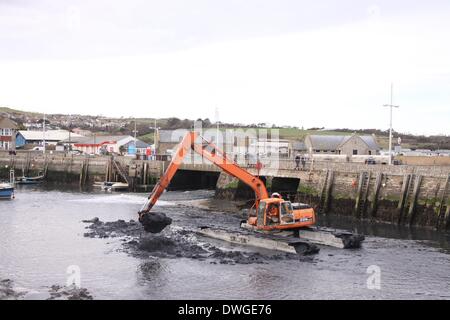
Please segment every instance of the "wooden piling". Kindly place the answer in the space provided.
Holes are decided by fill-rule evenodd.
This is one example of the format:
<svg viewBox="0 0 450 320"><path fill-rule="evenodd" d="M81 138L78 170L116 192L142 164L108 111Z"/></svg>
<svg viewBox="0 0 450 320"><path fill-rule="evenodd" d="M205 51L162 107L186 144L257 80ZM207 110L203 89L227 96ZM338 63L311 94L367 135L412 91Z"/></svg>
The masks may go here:
<svg viewBox="0 0 450 320"><path fill-rule="evenodd" d="M450 187L450 173L447 177L443 186L443 189L439 200L439 204L436 209L438 216L437 228L439 228L442 223L445 227L447 224L448 202L449 198L448 194ZM446 205L447 209L445 213L444 214L443 210Z"/></svg>
<svg viewBox="0 0 450 320"><path fill-rule="evenodd" d="M407 214L407 220L410 225L414 223L416 212L415 210L417 202L419 191L420 193L420 188L422 179L422 175L416 175L416 176L414 180L414 184L411 196L410 197L410 201Z"/></svg>
<svg viewBox="0 0 450 320"><path fill-rule="evenodd" d="M327 184L325 194L323 209L326 214L329 210L329 207L330 205L332 188L334 180L334 171L331 170L328 174Z"/></svg>
<svg viewBox="0 0 450 320"><path fill-rule="evenodd" d="M329 175L329 170L326 170L324 179L323 184L322 186L319 200L318 211L322 213L326 213L326 211L324 209L324 204L325 204L327 188Z"/></svg>
<svg viewBox="0 0 450 320"><path fill-rule="evenodd" d="M378 197L382 182L383 177L383 173L379 172L377 173L375 184L375 188L372 194L371 200L370 215L372 217L376 217L376 215L378 204Z"/></svg>
<svg viewBox="0 0 450 320"><path fill-rule="evenodd" d="M402 218L405 204L407 197L409 187L409 183L411 179L411 175L410 174L406 174L405 176L404 174L402 186L400 199L398 203L397 210L398 208L398 222L400 222Z"/></svg>
<svg viewBox="0 0 450 320"><path fill-rule="evenodd" d="M84 168L85 164L84 159L81 164L80 170L79 181L79 185L82 186L83 184L83 180Z"/></svg>

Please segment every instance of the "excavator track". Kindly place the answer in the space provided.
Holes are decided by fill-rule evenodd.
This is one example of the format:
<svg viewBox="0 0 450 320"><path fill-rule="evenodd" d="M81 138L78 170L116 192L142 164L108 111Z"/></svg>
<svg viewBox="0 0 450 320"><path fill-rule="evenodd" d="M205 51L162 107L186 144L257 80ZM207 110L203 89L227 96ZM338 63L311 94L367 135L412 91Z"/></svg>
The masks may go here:
<svg viewBox="0 0 450 320"><path fill-rule="evenodd" d="M241 245L249 246L271 250L280 251L293 254L306 255L314 254L319 252L319 248L314 244L308 241L294 237L281 236L277 235L271 235L249 232L242 230L237 231L235 230L231 231L222 228L203 226L194 231L196 234L207 237Z"/></svg>
<svg viewBox="0 0 450 320"><path fill-rule="evenodd" d="M345 249L353 249L360 248L362 243L365 239L365 235L356 234L346 231L339 231L327 228L317 227L313 227L301 228L293 230L284 231L278 230L268 232L259 230L254 226L250 225L245 221L241 221L241 228L260 233L275 235L282 237L301 239L301 240L308 241L315 244L335 247Z"/></svg>

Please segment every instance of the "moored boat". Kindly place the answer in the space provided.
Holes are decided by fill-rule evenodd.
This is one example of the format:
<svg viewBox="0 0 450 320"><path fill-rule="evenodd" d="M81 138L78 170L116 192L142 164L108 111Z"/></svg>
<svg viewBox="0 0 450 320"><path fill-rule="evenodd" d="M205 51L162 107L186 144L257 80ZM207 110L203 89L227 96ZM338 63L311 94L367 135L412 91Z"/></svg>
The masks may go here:
<svg viewBox="0 0 450 320"><path fill-rule="evenodd" d="M0 183L0 199L10 199L14 198L14 187L12 184L8 183Z"/></svg>
<svg viewBox="0 0 450 320"><path fill-rule="evenodd" d="M42 182L44 178L44 176L42 175L38 175L40 176L30 177L25 176L19 177L17 178L16 183L19 184L37 184Z"/></svg>
<svg viewBox="0 0 450 320"><path fill-rule="evenodd" d="M102 190L109 191L127 190L129 187L128 183L118 182L114 182L106 181L99 184L94 184L94 186L97 186L101 188Z"/></svg>
<svg viewBox="0 0 450 320"><path fill-rule="evenodd" d="M15 190L14 183L14 170L10 170L10 183L0 182L0 199L13 199L14 197L14 188Z"/></svg>

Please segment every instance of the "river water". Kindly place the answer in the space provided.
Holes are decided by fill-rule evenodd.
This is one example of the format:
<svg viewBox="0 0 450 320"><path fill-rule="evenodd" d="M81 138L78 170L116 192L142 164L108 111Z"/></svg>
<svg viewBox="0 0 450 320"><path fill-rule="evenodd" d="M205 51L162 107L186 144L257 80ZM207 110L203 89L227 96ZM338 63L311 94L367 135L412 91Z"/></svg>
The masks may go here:
<svg viewBox="0 0 450 320"><path fill-rule="evenodd" d="M127 220L136 219L136 213L145 200L147 194L63 191L34 187L18 188L15 201L0 201L0 279L12 279L17 286L36 293L33 297L38 297L53 284L64 285L68 276L67 270L71 266L77 266L81 272L81 286L87 288L96 299L409 299L450 299L450 244L449 235L426 230L401 228L385 225L371 225L356 223L349 219L321 218L320 223L327 226L354 229L367 234L362 249L346 250L322 246L318 254L307 258L270 261L264 264L224 264L189 258L151 258L153 267L149 270L141 267L148 259L133 257L123 250L122 238L84 238L86 225L82 220L98 217L103 221ZM172 227L190 227L202 224L210 224L236 226L241 219L238 215L189 207L179 206L182 201L212 197L211 191L197 191L183 192L176 191L165 193L155 209L164 212L174 220ZM216 241L215 245L234 250L258 250L221 243Z"/></svg>

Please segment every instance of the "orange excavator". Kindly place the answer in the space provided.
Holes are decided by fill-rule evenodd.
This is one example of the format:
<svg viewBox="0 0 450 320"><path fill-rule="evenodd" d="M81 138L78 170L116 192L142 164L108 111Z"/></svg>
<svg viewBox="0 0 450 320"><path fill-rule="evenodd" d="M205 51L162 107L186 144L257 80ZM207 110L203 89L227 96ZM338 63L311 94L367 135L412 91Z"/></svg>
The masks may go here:
<svg viewBox="0 0 450 320"><path fill-rule="evenodd" d="M252 208L249 212L249 216L247 222L249 226L254 226L259 230L269 231L278 229L279 230L294 229L311 226L315 224L315 216L314 209L310 207L295 209L291 202L283 199L278 193L274 193L270 197L263 181L239 166L228 158L225 153L212 143L206 140L195 132L188 132L181 142L172 160L161 179L155 186L148 200L139 212L140 221L142 222L146 214L148 214L166 188L169 186L171 180L175 174L186 155L192 150L222 169L226 173L238 179L254 190L255 194L255 202Z"/></svg>
<svg viewBox="0 0 450 320"><path fill-rule="evenodd" d="M313 227L317 221L314 210L311 206L304 204L294 204L282 198L278 193L273 193L270 197L263 181L258 177L253 175L228 158L226 154L214 144L204 138L198 133L194 131L187 133L179 145L171 161L164 174L154 188L148 199L139 212L139 220L146 231L158 233L171 223L171 219L162 214L150 212L171 181L184 159L192 150L223 170L228 174L238 179L250 187L255 192L255 203L249 211L247 219L241 223L241 227L252 232L248 233L230 233L224 230L214 229L207 227L202 227L199 233L206 236L237 243L246 244L283 251L299 253L299 247L302 251L317 252L308 242L335 246L343 248L353 248L359 246L364 237L346 232L332 232L328 230L320 230ZM267 237L252 236L253 231L263 234Z"/></svg>

